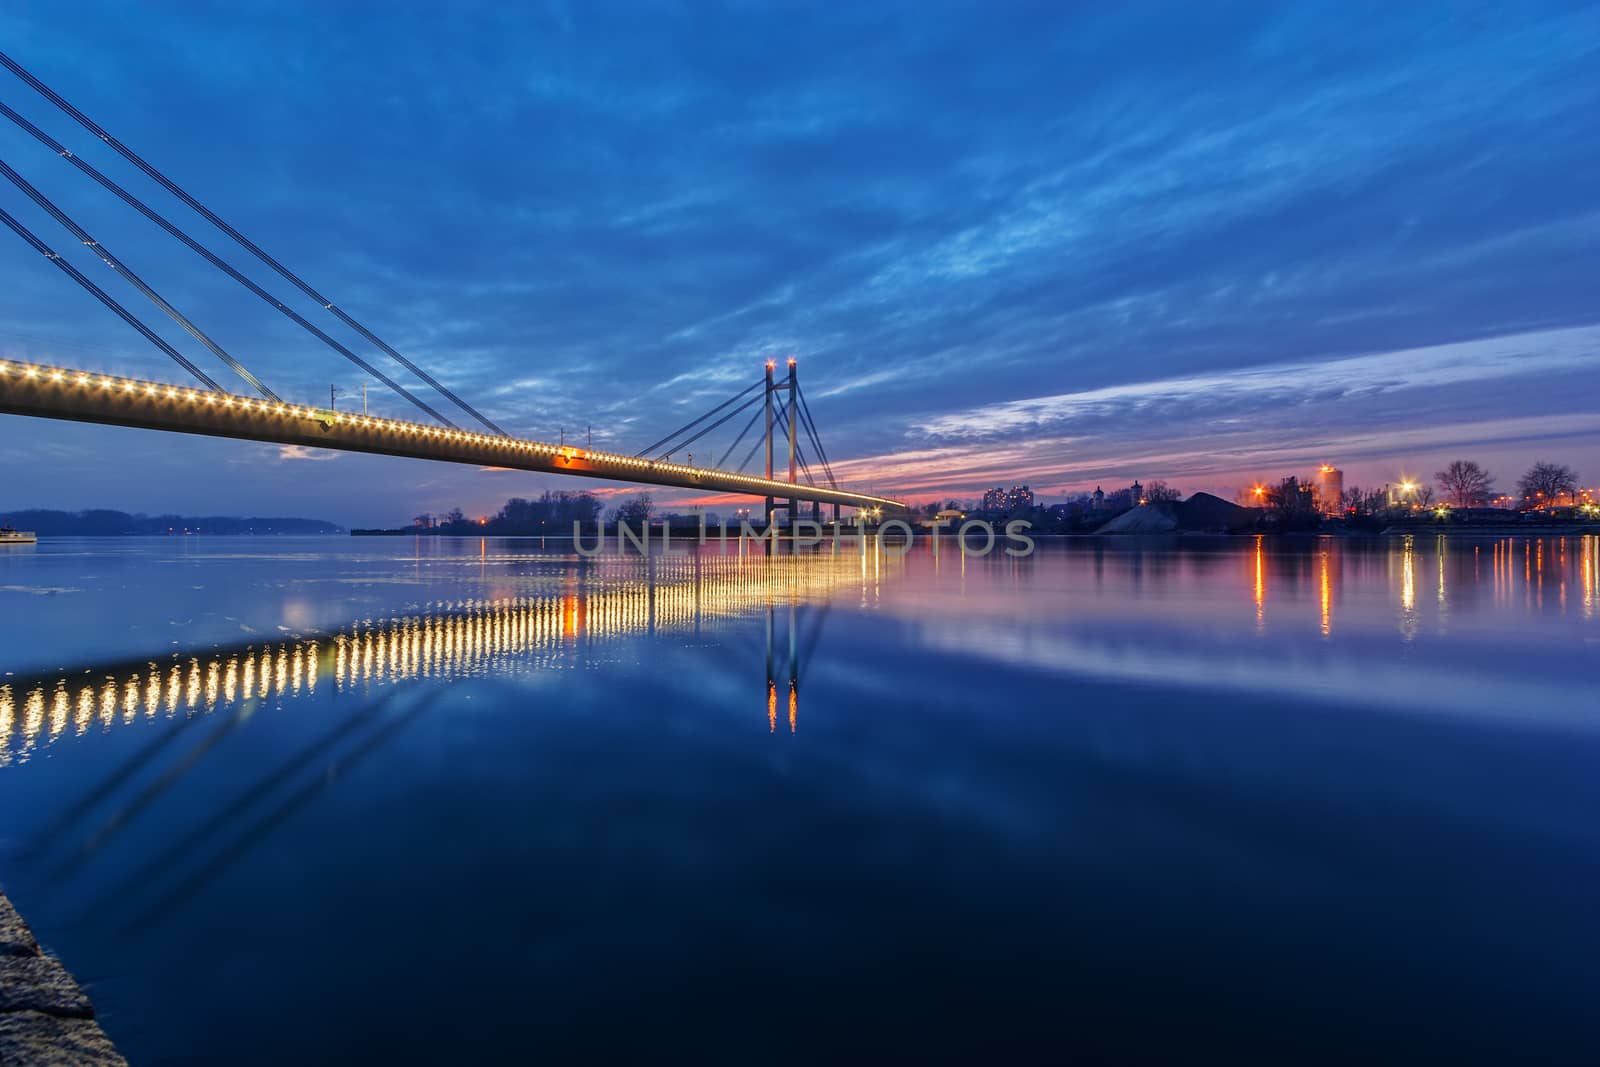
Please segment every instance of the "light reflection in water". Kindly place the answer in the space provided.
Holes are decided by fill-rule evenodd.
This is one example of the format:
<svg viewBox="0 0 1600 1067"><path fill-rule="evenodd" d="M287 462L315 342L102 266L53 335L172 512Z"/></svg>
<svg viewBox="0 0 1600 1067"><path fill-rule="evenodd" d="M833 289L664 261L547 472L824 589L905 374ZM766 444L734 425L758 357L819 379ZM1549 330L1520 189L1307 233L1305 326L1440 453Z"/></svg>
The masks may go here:
<svg viewBox="0 0 1600 1067"><path fill-rule="evenodd" d="M1265 564L1263 543L1265 538L1258 535L1255 540L1254 553L1254 595L1256 610L1256 625L1258 634L1264 632L1265 625L1264 606L1266 594Z"/></svg>
<svg viewBox="0 0 1600 1067"><path fill-rule="evenodd" d="M44 696L42 690L35 690L28 695L25 703L23 719L23 727L24 735L30 739L36 737L44 725Z"/></svg>
<svg viewBox="0 0 1600 1067"><path fill-rule="evenodd" d="M1332 582L1330 574L1330 552L1325 549L1320 553L1319 564L1319 595L1321 610L1321 635L1327 638L1332 632Z"/></svg>
<svg viewBox="0 0 1600 1067"><path fill-rule="evenodd" d="M1582 564L1581 569L1583 593L1583 614L1586 619L1594 618L1596 613L1597 585L1597 571L1600 571L1600 536L1591 536L1583 537L1582 547Z"/></svg>
<svg viewBox="0 0 1600 1067"><path fill-rule="evenodd" d="M1401 600L1403 611L1409 613L1415 610L1415 572L1414 545L1411 536L1406 536L1403 544L1402 561Z"/></svg>
<svg viewBox="0 0 1600 1067"><path fill-rule="evenodd" d="M175 713L180 703L180 697L182 686L182 668L175 663L170 670L167 688L166 703L169 715Z"/></svg>
<svg viewBox="0 0 1600 1067"><path fill-rule="evenodd" d="M574 645L649 632L693 630L773 605L826 598L842 587L867 586L859 563L845 556L676 557L600 562L584 583L553 595L436 604L411 615L356 624L330 638L290 640L256 650L226 651L188 659L186 688L184 667L151 662L123 676L109 672L100 685L78 689L77 733L86 732L97 701L103 726L110 727L120 707L124 724L135 722L141 705L152 719L163 706L170 717L180 710L211 712L243 700L314 693L320 677L329 676L338 687L396 682L419 677L447 678L502 669L512 662L536 668L569 666L566 651ZM40 743L54 743L72 719L67 679L29 686L18 724L13 686L0 686L0 765L25 757ZM792 732L798 728L798 681L791 672L788 712ZM776 688L769 677L769 722L775 733L778 712ZM875 589L884 565L875 560L871 580Z"/></svg>
<svg viewBox="0 0 1600 1067"><path fill-rule="evenodd" d="M1400 598L1401 602L1401 615L1400 630L1403 638L1409 641L1415 637L1418 627L1415 586L1416 582L1414 538L1410 535L1406 535L1403 540L1402 553Z"/></svg>
<svg viewBox="0 0 1600 1067"><path fill-rule="evenodd" d="M65 729L68 721L69 703L64 682L57 685L51 701L50 732L52 737L59 736Z"/></svg>
<svg viewBox="0 0 1600 1067"><path fill-rule="evenodd" d="M9 740L15 729L15 707L10 686L0 686L0 738ZM10 763L9 743L0 743L0 766L4 766Z"/></svg>
<svg viewBox="0 0 1600 1067"><path fill-rule="evenodd" d="M87 731L93 720L94 708L94 692L92 687L86 686L79 690L77 700L77 713L75 719L76 734L81 735ZM2 715L0 715L0 737L5 736L8 732ZM4 746L0 744L0 753L3 753Z"/></svg>
<svg viewBox="0 0 1600 1067"><path fill-rule="evenodd" d="M575 651L615 636L714 629L717 621L811 600L824 600L845 589L865 605L875 603L881 581L904 573L905 561L897 557L852 558L848 552L800 559L755 554L604 559L585 566L545 594L427 605L402 617L363 620L335 634L85 672L81 675L15 680L0 686L0 764L8 763L59 737L146 719L209 711L248 699L315 693L319 680L331 680L339 688L512 670L572 667ZM1343 582L1369 582L1373 564L1385 558L1391 606L1398 602L1400 635L1409 642L1426 626L1442 628L1448 611L1458 623L1468 622L1480 591L1501 611L1566 612L1591 620L1600 615L1600 538L1502 537L1452 550L1452 535L1433 539L1431 562L1412 536L1389 542L1378 555L1337 539L1322 539L1312 560L1292 552L1270 553L1264 536L1246 548L1250 556L1227 580L1251 595L1256 633L1266 637L1268 585L1276 581L1274 629L1313 625L1331 642L1364 623L1359 594L1354 609L1341 615ZM778 682L789 676L788 719L797 731L799 687L791 672L775 669L769 658L766 712L773 733L785 711ZM963 597L984 598L994 590L946 570ZM1418 569L1435 566L1436 596L1417 601ZM1089 547L1071 546L1087 571ZM1095 547L1094 574L1098 584L1103 549ZM1159 565L1160 556L1146 554L1141 566ZM929 559L926 581L940 582Z"/></svg>
<svg viewBox="0 0 1600 1067"><path fill-rule="evenodd" d="M1439 607L1442 612L1447 606L1446 565L1448 552L1444 535L1440 535L1436 540L1437 586L1437 599Z"/></svg>

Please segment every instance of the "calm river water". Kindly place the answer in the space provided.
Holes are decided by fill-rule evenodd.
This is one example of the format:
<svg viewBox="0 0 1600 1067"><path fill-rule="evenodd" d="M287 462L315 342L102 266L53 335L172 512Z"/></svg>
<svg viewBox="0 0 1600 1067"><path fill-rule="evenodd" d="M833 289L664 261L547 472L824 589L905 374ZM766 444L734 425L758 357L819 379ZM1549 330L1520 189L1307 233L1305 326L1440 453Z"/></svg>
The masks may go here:
<svg viewBox="0 0 1600 1067"><path fill-rule="evenodd" d="M581 561L558 542L382 539L83 539L0 552L0 885L90 991L106 1029L136 1064L632 1062L1055 1061L1081 1056L1150 1062L1364 1060L1600 1062L1600 545L1595 538L1426 539L1043 540L1032 558L860 554L853 544L798 559L716 554Z"/></svg>

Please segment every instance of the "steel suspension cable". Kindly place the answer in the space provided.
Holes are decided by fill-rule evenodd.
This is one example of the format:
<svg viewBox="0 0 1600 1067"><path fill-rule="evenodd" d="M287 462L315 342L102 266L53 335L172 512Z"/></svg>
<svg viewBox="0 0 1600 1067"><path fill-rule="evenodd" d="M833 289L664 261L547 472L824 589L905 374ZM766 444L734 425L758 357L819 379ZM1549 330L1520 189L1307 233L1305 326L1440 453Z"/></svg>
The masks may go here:
<svg viewBox="0 0 1600 1067"><path fill-rule="evenodd" d="M678 444L678 448L686 448L695 441L718 428L725 423L743 413L745 409L759 402L758 398L752 397L744 404L725 415L720 419L701 430L697 433Z"/></svg>
<svg viewBox="0 0 1600 1067"><path fill-rule="evenodd" d="M210 389L217 392L225 392L220 385L153 331L117 301L79 271L6 211L0 208L0 221L102 303Z"/></svg>
<svg viewBox="0 0 1600 1067"><path fill-rule="evenodd" d="M803 397L799 392L797 383L796 410L799 428L805 431L808 438L816 448L819 456L819 463L823 463L825 473L831 478L831 472L826 465L820 440L810 419L808 410Z"/></svg>
<svg viewBox="0 0 1600 1067"><path fill-rule="evenodd" d="M699 424L763 385L760 380L749 387L661 439L636 453L636 457L643 457L658 450ZM677 451L676 447L668 451Z"/></svg>
<svg viewBox="0 0 1600 1067"><path fill-rule="evenodd" d="M9 180L74 236L98 255L100 259L136 288L216 356L229 366L262 395L276 403L282 400L266 386L240 362L222 348L161 296L38 190L1 159L0 174Z"/></svg>
<svg viewBox="0 0 1600 1067"><path fill-rule="evenodd" d="M831 465L821 441L820 433L817 429L814 418L810 410L809 403L797 384L797 392L799 392L800 410L818 454L831 483L837 488Z"/></svg>
<svg viewBox="0 0 1600 1067"><path fill-rule="evenodd" d="M764 438L758 436L740 464L735 470L741 473L743 472L764 442Z"/></svg>
<svg viewBox="0 0 1600 1067"><path fill-rule="evenodd" d="M200 202L5 54L0 51L0 63L95 136L301 291L449 400L496 434L506 436L505 432L420 367L393 348Z"/></svg>
<svg viewBox="0 0 1600 1067"><path fill-rule="evenodd" d="M0 113L64 159L216 267L344 357L445 425L456 428L453 422L290 308L121 186L65 147L1 101Z"/></svg>
<svg viewBox="0 0 1600 1067"><path fill-rule="evenodd" d="M802 408L800 412L800 425L806 432L807 437L818 451L819 457L821 456L821 445ZM819 459L823 466L824 472L831 484L833 479L831 471L824 460Z"/></svg>
<svg viewBox="0 0 1600 1067"><path fill-rule="evenodd" d="M819 606L813 609L809 627L803 634L798 643L798 662L803 663L811 662L825 622L829 613L829 603L823 600ZM796 670L797 682L799 672Z"/></svg>
<svg viewBox="0 0 1600 1067"><path fill-rule="evenodd" d="M745 456L736 470L742 473L750 461L765 442L765 437L758 436L750 450ZM783 414L787 399L774 411L774 425L786 427Z"/></svg>
<svg viewBox="0 0 1600 1067"><path fill-rule="evenodd" d="M806 460L803 449L797 441L795 447L796 460L806 476L810 484L815 485L815 479ZM777 418L778 424L787 436L788 430L788 416L786 412L791 402L778 412Z"/></svg>
<svg viewBox="0 0 1600 1067"><path fill-rule="evenodd" d="M797 382L796 386L800 401L800 409L808 427L831 486L836 489L838 488L832 467L824 448L807 400Z"/></svg>
<svg viewBox="0 0 1600 1067"><path fill-rule="evenodd" d="M723 469L728 458L743 440L760 417L763 409L758 407L734 441L724 453L715 466L719 469Z"/></svg>

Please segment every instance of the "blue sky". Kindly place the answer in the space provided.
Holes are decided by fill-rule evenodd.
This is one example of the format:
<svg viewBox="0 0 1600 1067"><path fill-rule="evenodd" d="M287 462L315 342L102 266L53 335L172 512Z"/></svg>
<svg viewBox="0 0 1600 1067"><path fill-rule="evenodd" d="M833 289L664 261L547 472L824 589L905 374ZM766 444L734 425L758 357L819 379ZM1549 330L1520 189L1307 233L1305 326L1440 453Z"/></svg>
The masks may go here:
<svg viewBox="0 0 1600 1067"><path fill-rule="evenodd" d="M795 355L828 447L849 481L922 499L1026 479L1043 495L1154 478L1217 492L1331 461L1365 485L1477 457L1507 486L1535 458L1562 461L1600 482L1600 199L1600 11L1590 5L451 5L60 5L23 0L0 14L4 50L391 342L515 432L548 439L593 424L597 444L633 451L753 379L765 357ZM0 506L309 514L347 523L399 523L420 509L490 511L508 496L582 484L555 478L0 418L0 453L11 457ZM0 153L284 395L313 402L333 383L357 392L362 375L5 123ZM0 354L172 380L178 369L6 232L0 236ZM0 96L285 298L292 292L7 73ZM7 184L0 201L176 343L185 338ZM381 359L304 300L295 307L372 359Z"/></svg>

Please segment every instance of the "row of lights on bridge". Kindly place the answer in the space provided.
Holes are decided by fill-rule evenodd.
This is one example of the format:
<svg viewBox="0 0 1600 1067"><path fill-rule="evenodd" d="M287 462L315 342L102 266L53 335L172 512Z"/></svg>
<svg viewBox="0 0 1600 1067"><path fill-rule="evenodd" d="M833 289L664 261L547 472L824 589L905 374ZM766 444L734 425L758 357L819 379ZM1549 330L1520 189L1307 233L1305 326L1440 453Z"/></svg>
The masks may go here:
<svg viewBox="0 0 1600 1067"><path fill-rule="evenodd" d="M702 469L634 457L556 446L510 437L500 437L371 416L332 412L322 413L318 409L212 392L205 392L131 380L73 372L0 359L0 375L15 372L26 378L84 386L184 401L297 418L331 417L334 422L456 442L510 447L526 452L561 456L568 460L581 457L588 461L700 477L706 472ZM780 496L791 484L718 471L714 474L753 487L778 487Z"/></svg>

